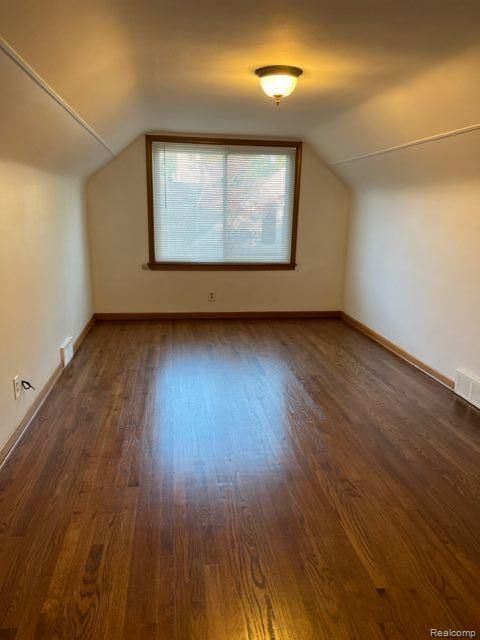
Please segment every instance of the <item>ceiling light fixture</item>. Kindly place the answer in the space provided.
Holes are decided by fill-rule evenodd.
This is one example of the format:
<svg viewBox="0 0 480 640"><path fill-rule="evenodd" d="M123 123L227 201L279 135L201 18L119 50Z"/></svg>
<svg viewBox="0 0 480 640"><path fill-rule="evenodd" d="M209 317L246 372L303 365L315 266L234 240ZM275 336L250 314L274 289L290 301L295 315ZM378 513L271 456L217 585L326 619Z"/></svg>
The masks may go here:
<svg viewBox="0 0 480 640"><path fill-rule="evenodd" d="M262 88L266 95L274 98L277 105L278 106L281 99L291 94L296 86L298 77L304 73L302 69L293 66L277 65L272 65L256 69L255 73L259 78Z"/></svg>

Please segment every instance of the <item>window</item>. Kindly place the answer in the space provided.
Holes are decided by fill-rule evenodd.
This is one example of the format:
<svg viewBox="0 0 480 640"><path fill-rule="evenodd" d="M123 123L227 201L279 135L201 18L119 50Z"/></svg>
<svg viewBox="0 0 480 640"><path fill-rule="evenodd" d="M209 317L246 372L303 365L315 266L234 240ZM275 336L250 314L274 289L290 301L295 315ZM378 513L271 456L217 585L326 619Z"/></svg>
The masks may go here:
<svg viewBox="0 0 480 640"><path fill-rule="evenodd" d="M149 208L150 269L294 269L295 263L296 226L300 170L301 143L291 142L188 138L160 136L146 136Z"/></svg>

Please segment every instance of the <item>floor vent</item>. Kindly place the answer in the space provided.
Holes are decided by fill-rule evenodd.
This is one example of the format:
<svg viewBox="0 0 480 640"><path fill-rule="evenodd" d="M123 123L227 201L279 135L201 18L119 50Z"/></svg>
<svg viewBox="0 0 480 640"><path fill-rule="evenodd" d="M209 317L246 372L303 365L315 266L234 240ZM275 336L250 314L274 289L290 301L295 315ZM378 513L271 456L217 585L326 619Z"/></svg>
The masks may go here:
<svg viewBox="0 0 480 640"><path fill-rule="evenodd" d="M455 377L455 392L460 396L480 409L480 379L462 370L457 370Z"/></svg>

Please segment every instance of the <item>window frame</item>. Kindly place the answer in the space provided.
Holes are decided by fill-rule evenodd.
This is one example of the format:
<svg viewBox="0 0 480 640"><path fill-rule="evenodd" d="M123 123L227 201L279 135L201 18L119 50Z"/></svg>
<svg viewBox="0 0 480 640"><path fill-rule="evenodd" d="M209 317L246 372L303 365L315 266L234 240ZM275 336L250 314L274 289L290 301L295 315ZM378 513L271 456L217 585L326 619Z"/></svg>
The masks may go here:
<svg viewBox="0 0 480 640"><path fill-rule="evenodd" d="M149 256L148 268L152 270L187 270L210 271L223 270L227 271L242 270L294 270L296 266L296 257L298 218L301 174L302 142L289 140L275 140L207 137L199 136L194 137L167 135L146 134L145 138L146 148L146 162ZM211 263L173 262L157 261L155 257L153 171L152 148L154 142L243 146L287 147L295 149L294 187L293 194L292 228L290 254L290 263L255 263L249 262L223 263L217 262Z"/></svg>

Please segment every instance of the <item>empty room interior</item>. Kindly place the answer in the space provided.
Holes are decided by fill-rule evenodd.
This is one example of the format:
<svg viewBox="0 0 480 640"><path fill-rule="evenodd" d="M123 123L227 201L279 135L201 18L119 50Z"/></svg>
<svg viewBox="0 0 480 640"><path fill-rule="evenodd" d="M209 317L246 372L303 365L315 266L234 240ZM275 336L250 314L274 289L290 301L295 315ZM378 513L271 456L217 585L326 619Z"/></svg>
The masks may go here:
<svg viewBox="0 0 480 640"><path fill-rule="evenodd" d="M414 640L480 636L480 5L478 0L296 0L202 0L0 0L0 640Z"/></svg>

